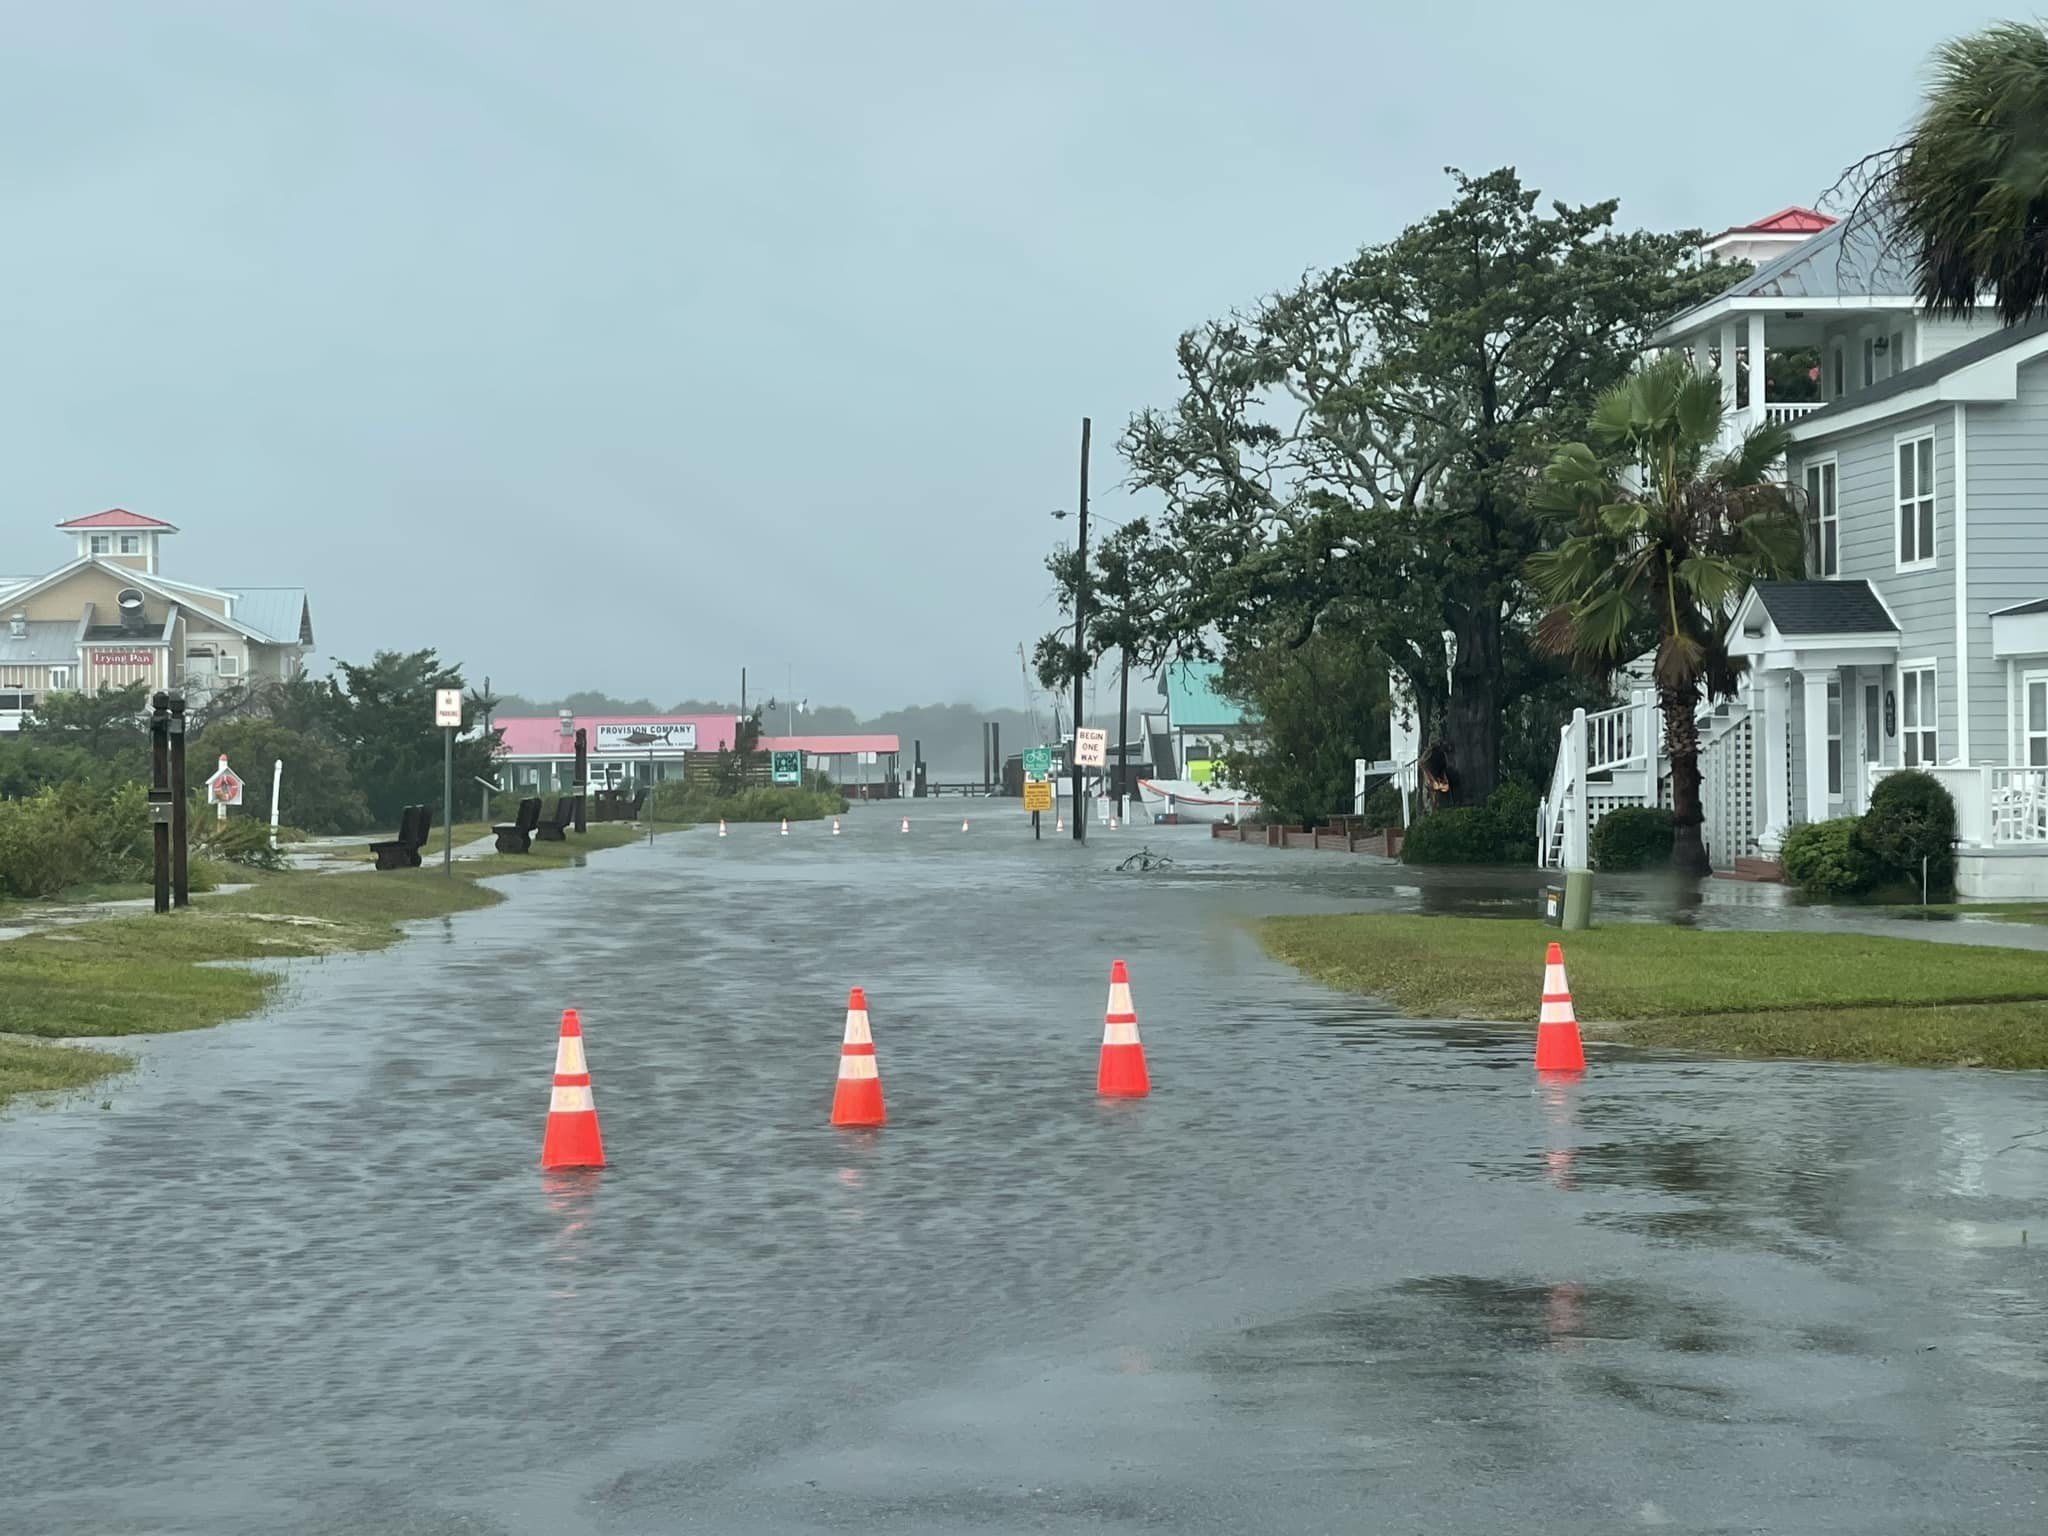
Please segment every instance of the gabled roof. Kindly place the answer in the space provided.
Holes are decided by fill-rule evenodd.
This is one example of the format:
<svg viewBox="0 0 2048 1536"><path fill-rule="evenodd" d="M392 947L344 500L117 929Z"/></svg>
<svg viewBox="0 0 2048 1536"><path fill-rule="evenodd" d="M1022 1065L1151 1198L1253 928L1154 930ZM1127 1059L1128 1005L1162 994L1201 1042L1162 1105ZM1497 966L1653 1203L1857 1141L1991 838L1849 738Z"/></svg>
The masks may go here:
<svg viewBox="0 0 2048 1536"><path fill-rule="evenodd" d="M1714 238L1745 234L1814 234L1827 229L1836 223L1836 219L1812 209L1797 205L1792 205L1753 223L1731 227Z"/></svg>
<svg viewBox="0 0 2048 1536"><path fill-rule="evenodd" d="M124 530L151 529L161 531L177 532L174 525L120 508L115 508L98 513L58 523L57 528L70 531L119 529Z"/></svg>
<svg viewBox="0 0 2048 1536"><path fill-rule="evenodd" d="M1751 590L1781 635L1788 638L1829 635L1896 634L1900 627L1867 580L1834 580L1756 581Z"/></svg>
<svg viewBox="0 0 2048 1536"><path fill-rule="evenodd" d="M234 620L263 635L274 643L282 645L310 644L311 626L306 589L295 587L227 587L222 590L233 599Z"/></svg>
<svg viewBox="0 0 2048 1536"><path fill-rule="evenodd" d="M187 598L176 589L143 572L102 557L84 556L6 595L8 601L18 601L32 594L47 590L87 567L97 568L123 583L151 594L175 607L191 608ZM206 612L201 615L206 623L219 625L261 643L276 643L268 635L256 631L237 619Z"/></svg>
<svg viewBox="0 0 2048 1536"><path fill-rule="evenodd" d="M1186 662L1172 664L1166 670L1164 682L1170 722L1175 730L1234 727L1244 724L1244 714L1241 707L1223 697L1216 689L1220 678L1220 665L1210 662Z"/></svg>

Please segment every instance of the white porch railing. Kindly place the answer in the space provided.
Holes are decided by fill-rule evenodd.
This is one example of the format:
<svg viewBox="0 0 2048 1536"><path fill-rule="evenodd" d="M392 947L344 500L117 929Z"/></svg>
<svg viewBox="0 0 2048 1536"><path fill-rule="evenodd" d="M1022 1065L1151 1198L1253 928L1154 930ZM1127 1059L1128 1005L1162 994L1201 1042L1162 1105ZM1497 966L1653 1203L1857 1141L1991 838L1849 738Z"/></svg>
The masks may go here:
<svg viewBox="0 0 2048 1536"><path fill-rule="evenodd" d="M1571 721L1561 729L1559 750L1548 792L1539 804L1536 830L1538 868L1587 868L1591 830L1608 811L1624 806L1655 803L1656 787L1649 748L1656 739L1654 691L1638 688L1629 704L1590 714L1576 710ZM1603 775L1606 781L1589 783L1589 775Z"/></svg>
<svg viewBox="0 0 2048 1536"><path fill-rule="evenodd" d="M1702 836L1712 865L1718 869L1732 869L1735 860L1756 851L1755 738L1753 719L1744 705L1732 704L1728 716L1702 722L1699 762L1701 775Z"/></svg>
<svg viewBox="0 0 2048 1536"><path fill-rule="evenodd" d="M1827 402L1821 401L1806 402L1766 402L1763 411L1764 423L1774 426L1788 426L1805 415L1821 409Z"/></svg>
<svg viewBox="0 0 2048 1536"><path fill-rule="evenodd" d="M2048 844L2048 768L1989 768L1989 816L1993 844Z"/></svg>

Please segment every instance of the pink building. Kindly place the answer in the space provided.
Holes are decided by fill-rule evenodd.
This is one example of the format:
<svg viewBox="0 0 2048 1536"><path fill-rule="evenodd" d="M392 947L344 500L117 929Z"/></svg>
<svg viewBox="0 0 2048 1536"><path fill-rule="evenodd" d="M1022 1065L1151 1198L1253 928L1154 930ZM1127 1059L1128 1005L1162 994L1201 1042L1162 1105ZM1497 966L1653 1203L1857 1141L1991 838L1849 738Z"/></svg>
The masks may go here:
<svg viewBox="0 0 2048 1536"><path fill-rule="evenodd" d="M502 759L510 776L508 786L548 791L573 787L574 733L579 727L588 733L589 785L594 789L682 777L687 758L694 753L713 753L732 746L738 721L736 715L576 716L565 711L558 715L537 717L500 717L493 722L502 734Z"/></svg>

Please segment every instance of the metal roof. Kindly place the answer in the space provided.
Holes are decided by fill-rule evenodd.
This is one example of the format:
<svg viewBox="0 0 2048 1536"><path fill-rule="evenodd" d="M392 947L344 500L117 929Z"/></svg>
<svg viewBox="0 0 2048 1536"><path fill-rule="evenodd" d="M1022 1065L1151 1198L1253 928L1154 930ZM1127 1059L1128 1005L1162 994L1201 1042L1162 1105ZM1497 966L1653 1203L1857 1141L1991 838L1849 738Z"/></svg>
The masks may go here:
<svg viewBox="0 0 2048 1536"><path fill-rule="evenodd" d="M2043 613L2048 613L2048 596L1992 611L1989 617L2018 616Z"/></svg>
<svg viewBox="0 0 2048 1536"><path fill-rule="evenodd" d="M1867 580L1756 581L1752 589L1781 635L1789 637L1899 632L1897 624Z"/></svg>
<svg viewBox="0 0 2048 1536"><path fill-rule="evenodd" d="M1796 309L1800 300L1867 298L1917 306L1912 257L1879 215L1865 215L1838 222L1739 279L1714 297L1675 316L1658 328L1660 338L1688 334L1693 326L1736 301L1764 299L1784 302L1787 309Z"/></svg>
<svg viewBox="0 0 2048 1536"><path fill-rule="evenodd" d="M1242 708L1217 692L1221 669L1219 664L1211 662L1174 663L1166 669L1165 686L1170 724L1176 730L1241 726L1245 720Z"/></svg>
<svg viewBox="0 0 2048 1536"><path fill-rule="evenodd" d="M7 623L0 621L0 664L75 663L79 629L77 620L29 621L25 624L26 635L16 638Z"/></svg>
<svg viewBox="0 0 2048 1536"><path fill-rule="evenodd" d="M278 645L300 644L302 623L307 611L307 594L305 589L296 587L225 587L220 589L234 598L233 613L234 621L268 637Z"/></svg>

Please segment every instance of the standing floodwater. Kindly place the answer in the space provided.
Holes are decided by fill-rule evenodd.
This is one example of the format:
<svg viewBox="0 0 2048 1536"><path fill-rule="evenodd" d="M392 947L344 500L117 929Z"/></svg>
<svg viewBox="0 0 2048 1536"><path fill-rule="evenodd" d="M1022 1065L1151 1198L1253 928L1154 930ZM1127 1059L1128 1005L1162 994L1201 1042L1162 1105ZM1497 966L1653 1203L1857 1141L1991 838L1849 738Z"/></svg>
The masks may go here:
<svg viewBox="0 0 2048 1536"><path fill-rule="evenodd" d="M1593 1050L1584 1081L1538 1091L1527 1032L1390 1019L1264 960L1242 919L1355 901L1426 906L1412 873L1346 857L1275 855L1163 829L1036 845L1014 812L899 818L897 806L818 825L702 831L603 854L383 953L300 963L269 1014L145 1046L145 1068L94 1100L1 1117L0 1531L274 1533L1173 1531L2037 1531L2048 1525L2048 1156L2048 1082L2032 1076L1738 1063ZM562 1009L577 1008L608 1166L544 1173L537 1167ZM862 987L888 1103L884 1127L830 1127L851 987ZM1127 961L1151 1084L1144 1099L1096 1095L1113 959ZM1112 866L1149 841L1174 867L1121 874Z"/></svg>

